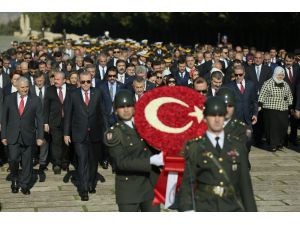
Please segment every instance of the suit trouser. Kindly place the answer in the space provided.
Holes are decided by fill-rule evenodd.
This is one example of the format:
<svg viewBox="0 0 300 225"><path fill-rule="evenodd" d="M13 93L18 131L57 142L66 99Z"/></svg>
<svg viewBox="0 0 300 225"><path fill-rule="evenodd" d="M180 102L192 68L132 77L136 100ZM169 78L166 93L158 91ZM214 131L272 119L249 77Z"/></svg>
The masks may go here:
<svg viewBox="0 0 300 225"><path fill-rule="evenodd" d="M88 134L87 136L83 142L79 143L74 142L74 146L75 150L77 156L78 166L77 170L79 178L78 187L80 195L81 194L85 192L88 192L89 188L95 188L97 183L97 176L98 162L99 156L101 149L100 150L101 143L99 142L91 142Z"/></svg>
<svg viewBox="0 0 300 225"><path fill-rule="evenodd" d="M146 212L159 212L160 210L160 206L158 205L153 206L152 204L152 200L148 200L140 203L126 204L118 204L119 211L122 212L139 212L137 211Z"/></svg>
<svg viewBox="0 0 300 225"><path fill-rule="evenodd" d="M257 117L257 122L254 126L253 124L253 137L255 144L259 144L263 141L262 140L264 133L264 117L263 113L264 115L264 111L263 109L259 111Z"/></svg>
<svg viewBox="0 0 300 225"><path fill-rule="evenodd" d="M20 134L18 138L18 140L16 144L8 145L8 151L9 161L11 172L11 177L12 181L14 181L18 182L19 186L22 188L28 188L31 179L32 173L32 146L30 145L25 145ZM20 174L18 176L19 169L19 165L20 161L22 165L22 170Z"/></svg>
<svg viewBox="0 0 300 225"><path fill-rule="evenodd" d="M299 124L299 122L300 120L295 118L294 116L289 113L290 130L291 128L289 138L292 142L297 140L297 131Z"/></svg>
<svg viewBox="0 0 300 225"><path fill-rule="evenodd" d="M64 163L69 163L69 151L68 146L65 145L63 138L63 125L59 126L61 127L50 127L51 143L51 161L54 166L61 166L63 162Z"/></svg>

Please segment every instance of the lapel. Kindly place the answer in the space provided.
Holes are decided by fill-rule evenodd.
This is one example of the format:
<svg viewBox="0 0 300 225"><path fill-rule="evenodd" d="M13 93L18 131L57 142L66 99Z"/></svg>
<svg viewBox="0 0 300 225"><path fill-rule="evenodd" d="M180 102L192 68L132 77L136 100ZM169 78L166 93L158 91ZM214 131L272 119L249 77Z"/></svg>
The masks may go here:
<svg viewBox="0 0 300 225"><path fill-rule="evenodd" d="M205 151L207 151L211 152L215 155L219 155L220 154L215 148L206 134L205 133L205 137L207 141L205 143Z"/></svg>
<svg viewBox="0 0 300 225"><path fill-rule="evenodd" d="M89 112L93 111L92 110L92 106L93 108L96 104L95 100L96 102L95 90L94 88L90 88L90 96L89 103L87 108L89 109Z"/></svg>
<svg viewBox="0 0 300 225"><path fill-rule="evenodd" d="M228 157L227 154L229 147L230 149L230 144L227 138L226 139L226 134L225 132L225 136L223 148L221 152L220 156L224 159Z"/></svg>
<svg viewBox="0 0 300 225"><path fill-rule="evenodd" d="M80 88L79 87L77 95L78 93L79 97L79 98L84 110L87 111L88 108L85 103L84 100L82 93L82 89Z"/></svg>
<svg viewBox="0 0 300 225"><path fill-rule="evenodd" d="M27 110L30 106L31 102L31 98L29 94L27 97L27 99L23 113L23 116L25 114Z"/></svg>
<svg viewBox="0 0 300 225"><path fill-rule="evenodd" d="M58 102L62 105L59 97L57 91L58 91L56 86L52 86L55 88L53 88L55 97L56 97Z"/></svg>
<svg viewBox="0 0 300 225"><path fill-rule="evenodd" d="M127 125L122 121L120 122L122 123L124 132L131 135L136 135L137 134L135 129L132 128Z"/></svg>

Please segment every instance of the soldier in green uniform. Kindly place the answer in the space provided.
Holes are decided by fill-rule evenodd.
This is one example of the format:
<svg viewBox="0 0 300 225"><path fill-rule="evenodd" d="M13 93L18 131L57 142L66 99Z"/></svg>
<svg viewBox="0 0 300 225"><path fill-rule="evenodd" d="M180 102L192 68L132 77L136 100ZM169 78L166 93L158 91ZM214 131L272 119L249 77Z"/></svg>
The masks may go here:
<svg viewBox="0 0 300 225"><path fill-rule="evenodd" d="M179 192L179 210L182 211L247 211L257 211L250 175L248 170L246 148L235 136L227 137L223 127L226 111L226 106L223 100L219 96L208 98L205 104L204 114L208 129L203 137L200 137L187 142L185 146L185 169L181 186Z"/></svg>
<svg viewBox="0 0 300 225"><path fill-rule="evenodd" d="M227 136L227 137L234 136L236 140L241 142L242 144L246 145L247 150L248 166L250 170L251 166L251 165L249 161L249 154L251 146L251 129L247 128L247 125L234 117L235 109L235 97L234 93L231 89L226 87L223 87L219 89L219 90L216 94L216 96L220 96L224 101L226 104L227 108L227 112L225 116L224 126L224 130Z"/></svg>
<svg viewBox="0 0 300 225"><path fill-rule="evenodd" d="M161 211L159 206L152 206L152 202L154 198L154 189L159 173L159 166L164 166L162 153L158 154L158 152L148 146L145 142L139 135L135 129L133 124L134 106L134 97L132 93L127 90L120 90L115 97L114 108L119 120L118 122L105 133L104 142L109 149L109 153L115 167L115 186L116 200L120 212L135 212L139 211L152 212Z"/></svg>

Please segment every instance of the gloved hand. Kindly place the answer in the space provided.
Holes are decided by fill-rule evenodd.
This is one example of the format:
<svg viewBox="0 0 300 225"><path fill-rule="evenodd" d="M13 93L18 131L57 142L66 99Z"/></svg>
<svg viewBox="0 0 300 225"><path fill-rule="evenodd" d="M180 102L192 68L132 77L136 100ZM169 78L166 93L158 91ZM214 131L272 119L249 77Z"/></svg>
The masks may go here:
<svg viewBox="0 0 300 225"><path fill-rule="evenodd" d="M150 157L150 164L153 165L158 166L162 166L164 165L163 156L163 152L158 153L160 154L156 154Z"/></svg>

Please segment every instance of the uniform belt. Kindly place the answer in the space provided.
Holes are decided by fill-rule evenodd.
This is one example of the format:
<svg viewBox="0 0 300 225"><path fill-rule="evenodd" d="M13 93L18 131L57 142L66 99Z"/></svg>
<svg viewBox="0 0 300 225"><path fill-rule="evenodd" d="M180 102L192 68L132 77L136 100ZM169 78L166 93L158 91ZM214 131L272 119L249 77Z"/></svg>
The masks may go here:
<svg viewBox="0 0 300 225"><path fill-rule="evenodd" d="M202 185L202 189L206 192L211 194L216 195L222 198L223 197L232 197L234 194L233 190L231 188L224 186L218 186L206 185Z"/></svg>

